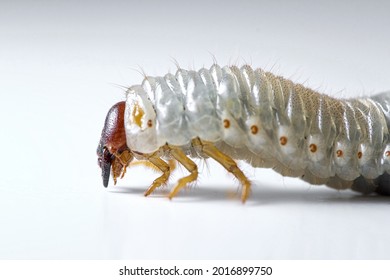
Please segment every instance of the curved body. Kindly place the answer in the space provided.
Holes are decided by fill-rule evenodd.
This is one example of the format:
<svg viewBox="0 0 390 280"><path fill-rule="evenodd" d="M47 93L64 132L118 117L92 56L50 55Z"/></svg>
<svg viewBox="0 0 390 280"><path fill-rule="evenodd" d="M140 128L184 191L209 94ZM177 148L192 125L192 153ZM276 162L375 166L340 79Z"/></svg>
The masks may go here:
<svg viewBox="0 0 390 280"><path fill-rule="evenodd" d="M197 71L177 70L176 75L168 74L163 77L146 77L141 85L135 85L128 89L124 115L125 139L128 149L139 159L149 159L148 155L160 153L163 146L175 147L186 155L201 157L206 156L194 148L194 138L204 143L210 143L227 156L236 160L244 160L254 167L266 167L271 168L285 176L299 177L312 184L324 184L337 189L349 188L366 193L376 190L379 185L382 193L389 192L390 156L390 91L369 98L345 99L338 99L322 94L260 69L255 70L246 65L240 68L233 66L222 68L215 64L209 69L204 68Z"/></svg>

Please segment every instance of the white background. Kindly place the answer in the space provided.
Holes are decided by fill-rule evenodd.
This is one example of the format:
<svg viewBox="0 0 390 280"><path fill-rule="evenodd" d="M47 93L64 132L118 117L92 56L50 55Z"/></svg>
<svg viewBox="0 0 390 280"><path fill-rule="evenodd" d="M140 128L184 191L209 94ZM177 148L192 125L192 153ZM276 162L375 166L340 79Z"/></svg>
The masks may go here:
<svg viewBox="0 0 390 280"><path fill-rule="evenodd" d="M147 198L142 193L158 174L139 167L131 169L117 187L103 188L97 162L96 149L106 114L111 105L124 99L125 87L142 82L141 70L150 75L162 75L176 69L173 58L184 68L195 69L212 64L214 55L220 65L249 63L254 67L261 67L336 97L363 96L390 89L390 38L388 32L390 6L379 1L347 1L301 2L223 1L217 2L205 1L146 3L135 1L84 2L54 1L1 1L0 6L0 156L0 258L5 259L359 259L387 259L390 255L389 235L390 231L390 199L381 197L364 197L349 191L338 192L324 187L310 186L297 179L284 178L269 170L256 170L246 165L240 165L254 183L252 194L245 205L241 204L237 195L240 191L238 183L222 168L210 162L208 169L199 161L201 174L198 184L171 201L165 197L172 184L186 173L181 169L176 172L168 187Z"/></svg>

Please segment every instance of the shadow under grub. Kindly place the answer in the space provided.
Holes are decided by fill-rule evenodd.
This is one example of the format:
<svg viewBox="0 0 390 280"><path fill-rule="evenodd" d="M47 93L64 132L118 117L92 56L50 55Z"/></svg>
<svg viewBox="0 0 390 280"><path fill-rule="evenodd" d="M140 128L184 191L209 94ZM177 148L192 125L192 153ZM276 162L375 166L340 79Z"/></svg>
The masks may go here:
<svg viewBox="0 0 390 280"><path fill-rule="evenodd" d="M313 186L309 187L302 185L302 187L292 187L269 184L265 185L259 182L253 182L251 192L245 204L247 205L290 204L319 204L323 203L330 204L350 203L365 204L390 204L390 197L375 194L365 195L349 190L342 190L338 191L333 189L322 186ZM198 185L188 187L182 190L176 197L171 200L175 203L208 202L216 201L225 202L234 202L241 203L240 197L242 188L231 185L225 187L221 185ZM109 188L109 192L114 193L124 193L144 197L144 193L147 187L134 186L130 187L118 186ZM169 185L158 189L147 198L149 199L166 199L173 185Z"/></svg>

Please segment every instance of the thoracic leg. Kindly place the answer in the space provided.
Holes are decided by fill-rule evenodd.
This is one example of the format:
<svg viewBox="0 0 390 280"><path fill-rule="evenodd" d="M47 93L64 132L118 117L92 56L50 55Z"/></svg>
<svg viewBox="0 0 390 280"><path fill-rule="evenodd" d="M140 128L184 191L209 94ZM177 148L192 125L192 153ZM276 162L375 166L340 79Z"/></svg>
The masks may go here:
<svg viewBox="0 0 390 280"><path fill-rule="evenodd" d="M218 150L212 143L204 142L199 139L193 141L193 145L200 145L203 153L212 158L221 164L224 168L235 176L239 180L243 187L241 198L242 202L245 202L249 194L250 190L251 183L237 165L235 161L228 156Z"/></svg>
<svg viewBox="0 0 390 280"><path fill-rule="evenodd" d="M141 166L140 165L151 169L155 171L161 171L161 169L159 168L154 164L149 161L145 160L138 160L140 161L136 161L129 163L130 167L139 166ZM170 172L174 171L176 167L176 161L172 159L171 159L167 161L167 165L168 164L170 168Z"/></svg>
<svg viewBox="0 0 390 280"><path fill-rule="evenodd" d="M184 187L189 183L196 180L198 176L198 173L197 166L192 160L187 157L181 149L174 147L170 147L171 151L171 155L187 169L190 173L191 174L187 176L180 179L179 180L176 186L173 188L168 197L171 199Z"/></svg>
<svg viewBox="0 0 390 280"><path fill-rule="evenodd" d="M166 183L169 178L170 174L170 166L164 161L158 157L156 156L152 156L148 158L149 162L156 166L156 167L164 173L161 176L154 180L150 187L148 189L144 194L146 196L150 195L155 189L165 183Z"/></svg>

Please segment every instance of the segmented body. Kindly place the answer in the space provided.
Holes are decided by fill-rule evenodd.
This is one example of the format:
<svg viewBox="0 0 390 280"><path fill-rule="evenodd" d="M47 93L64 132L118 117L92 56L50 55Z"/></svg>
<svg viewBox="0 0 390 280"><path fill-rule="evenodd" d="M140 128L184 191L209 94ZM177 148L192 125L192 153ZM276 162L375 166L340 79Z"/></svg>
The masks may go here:
<svg viewBox="0 0 390 280"><path fill-rule="evenodd" d="M215 64L209 69L204 68L197 71L178 70L176 75L168 74L163 77L146 77L142 84L130 87L127 93L125 116L125 125L127 145L130 150L143 154L154 153L166 144L179 147L188 155L203 157L201 153L193 152L191 141L196 138L213 143L224 153L237 160L244 160L255 167L270 167L283 175L300 177L313 184L324 184L336 188L352 188L362 192L369 192L375 189L377 185L374 180L386 172L390 174L390 92L383 93L370 98L344 99L335 99L259 69L254 70L246 65L241 68L230 66L221 67Z"/></svg>

